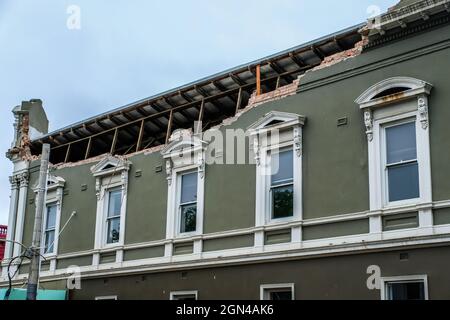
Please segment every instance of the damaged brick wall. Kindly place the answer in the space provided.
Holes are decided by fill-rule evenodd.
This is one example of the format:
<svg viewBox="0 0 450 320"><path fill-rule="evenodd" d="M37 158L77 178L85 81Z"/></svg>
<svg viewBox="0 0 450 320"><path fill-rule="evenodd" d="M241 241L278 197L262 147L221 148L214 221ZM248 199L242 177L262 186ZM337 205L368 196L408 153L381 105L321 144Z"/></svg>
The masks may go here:
<svg viewBox="0 0 450 320"><path fill-rule="evenodd" d="M8 150L6 156L11 160L17 159L24 160L33 160L37 157L32 156L30 147L31 141L29 134L30 129L29 112L22 112L17 116L16 129L18 133L17 136L17 140L12 148Z"/></svg>
<svg viewBox="0 0 450 320"><path fill-rule="evenodd" d="M364 47L368 42L367 31L367 27L360 29L360 33L362 36L362 40L355 44L353 48L340 52L330 56L325 57L321 64L311 69L306 71L305 74L299 76L299 78L295 80L290 84L279 88L273 91L266 93L257 95L255 90L251 96L247 108L251 108L268 102L278 100L296 94L297 88L301 85L300 81L303 76L308 73L323 69L344 61L350 58L353 58L360 55L363 51Z"/></svg>
<svg viewBox="0 0 450 320"><path fill-rule="evenodd" d="M271 101L277 100L296 94L297 89L299 84L299 80L297 79L290 84L279 88L273 91L259 95L256 95L256 91L252 94L249 100L248 107L254 107L261 104Z"/></svg>

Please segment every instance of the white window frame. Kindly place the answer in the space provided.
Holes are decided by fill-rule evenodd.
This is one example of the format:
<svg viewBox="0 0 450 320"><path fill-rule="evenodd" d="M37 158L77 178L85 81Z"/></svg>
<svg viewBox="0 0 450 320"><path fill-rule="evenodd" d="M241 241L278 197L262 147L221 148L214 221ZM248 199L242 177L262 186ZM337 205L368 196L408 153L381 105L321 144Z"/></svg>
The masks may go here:
<svg viewBox="0 0 450 320"><path fill-rule="evenodd" d="M388 295L387 286L390 283L398 283L419 282L423 282L424 284L424 296L425 300L429 300L428 280L428 276L426 275L410 275L406 276L384 277L380 278L381 282L381 300L388 300L387 293Z"/></svg>
<svg viewBox="0 0 450 320"><path fill-rule="evenodd" d="M103 300L118 300L118 299L117 295L113 295L115 296L96 296L95 298L96 302L98 299L98 301Z"/></svg>
<svg viewBox="0 0 450 320"><path fill-rule="evenodd" d="M45 255L43 256L48 255L50 256L55 254L55 249L54 244L55 246L56 239L58 236L56 226L56 221L58 218L58 205L56 201L52 201L54 202L47 202L45 208L45 214L43 220L43 227L42 232L43 230L42 245L43 243L42 249L43 247L42 253ZM55 217L55 226L51 229L47 229L48 213L48 208L53 206L56 208ZM51 231L55 232L54 233L53 248L52 252L46 252L46 233Z"/></svg>
<svg viewBox="0 0 450 320"><path fill-rule="evenodd" d="M295 284L293 283L287 283L285 284L269 284L261 285L260 288L260 300L270 300L270 291L275 290L286 289L290 289L291 291L292 300L295 300Z"/></svg>
<svg viewBox="0 0 450 320"><path fill-rule="evenodd" d="M398 117L385 119L376 122L379 126L380 134L380 145L381 163L380 167L381 175L381 182L382 190L381 199L383 208L387 208L403 206L422 202L420 195L420 174L421 166L419 152L420 148L417 141L416 141L416 151L417 155L415 160L418 164L419 176L419 197L395 201L389 201L389 183L387 165L387 150L386 129L400 125L410 123L416 124L416 140L417 140L417 130L418 130L416 118L414 113L406 113ZM397 119L399 120L392 120Z"/></svg>
<svg viewBox="0 0 450 320"><path fill-rule="evenodd" d="M428 96L431 91L432 85L417 79L405 77L397 77L384 80L368 89L356 101L364 112L364 118L368 143L370 211L382 210L409 205L418 205L432 202L430 153L428 107ZM419 198L392 202L388 202L387 185L387 179L385 169L386 146L384 129L387 125L409 121L407 119L415 119L416 127L417 161L419 165ZM387 99L385 97L373 98L386 90L397 87L407 88L408 89Z"/></svg>
<svg viewBox="0 0 450 320"><path fill-rule="evenodd" d="M264 226L302 220L302 155L303 151L302 138L302 129L305 122L305 117L295 114L282 112L272 111L260 119L248 128L248 133L253 140L253 152L255 156L256 164L256 208L255 212L256 226ZM293 154L293 184L294 188L293 211L293 216L284 218L272 219L271 178L270 158L272 153L287 148L292 148ZM279 132L279 141L267 138L271 132ZM301 239L301 235L294 237Z"/></svg>
<svg viewBox="0 0 450 320"><path fill-rule="evenodd" d="M104 223L102 232L103 236L102 242L105 244L105 247L109 246L113 246L120 242L121 242L122 224L122 218L124 215L124 204L123 206L124 191L121 184L119 184L115 187L110 187L104 190L104 198L105 203L104 208L104 216L103 214ZM110 193L120 191L121 197L121 207L119 215L112 217L108 217L110 202ZM119 241L117 242L108 243L108 221L119 218Z"/></svg>
<svg viewBox="0 0 450 320"><path fill-rule="evenodd" d="M109 249L117 247L122 247L124 244L126 225L127 189L128 191L128 174L131 164L128 160L112 156L109 155L90 169L96 179L97 212L96 215L95 249ZM119 189L120 188L122 192L122 199L120 217L120 228L119 241L115 243L107 243L107 220L109 196L110 191Z"/></svg>
<svg viewBox="0 0 450 320"><path fill-rule="evenodd" d="M177 211L175 219L176 219L176 233L177 237L189 237L194 236L198 234L197 229L199 227L198 216L198 200L199 196L198 195L199 189L198 184L199 180L197 168L196 166L192 166L192 170L181 171L177 171L177 175L176 182L177 183L176 190L176 211ZM196 207L196 230L191 232L181 232L181 205L193 204L194 202L182 204L181 202L182 190L182 177L187 174L191 174L196 172L197 176L197 201L195 201Z"/></svg>
<svg viewBox="0 0 450 320"><path fill-rule="evenodd" d="M174 297L178 296L182 296L193 295L195 296L195 300L198 300L198 291L196 290L192 290L188 291L174 291L170 292L170 300L179 300Z"/></svg>
<svg viewBox="0 0 450 320"><path fill-rule="evenodd" d="M47 192L45 198L44 216L42 220L42 229L43 231L41 237L42 251L42 256L49 260L51 264L52 271L56 265L55 259L58 253L59 237L61 218L61 214L63 202L63 197L65 182L63 178L49 174L47 178ZM47 218L47 208L51 205L55 205L56 207L55 234L53 246L53 251L45 254L45 241ZM37 192L37 188L33 191Z"/></svg>
<svg viewBox="0 0 450 320"><path fill-rule="evenodd" d="M189 238L193 238L203 234L204 206L205 159L206 143L195 136L188 130L178 130L173 133L171 137L170 142L161 152L165 161L168 186L167 213L166 239ZM181 213L180 208L181 186L181 179L182 175L196 171L198 174L197 179L197 201L196 228L195 232L181 233L180 231ZM196 246L194 242L194 253L199 253L201 244L197 242ZM166 254L171 255L170 249Z"/></svg>

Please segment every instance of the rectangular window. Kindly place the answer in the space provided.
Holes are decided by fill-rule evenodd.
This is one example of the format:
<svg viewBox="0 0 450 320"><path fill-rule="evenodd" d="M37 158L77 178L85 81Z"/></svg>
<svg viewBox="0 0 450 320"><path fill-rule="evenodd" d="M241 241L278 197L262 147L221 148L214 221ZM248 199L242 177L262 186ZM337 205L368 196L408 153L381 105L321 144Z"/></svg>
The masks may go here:
<svg viewBox="0 0 450 320"><path fill-rule="evenodd" d="M425 282L422 280L413 280L411 281L399 281L387 282L385 283L386 297L387 300L426 300L425 289Z"/></svg>
<svg viewBox="0 0 450 320"><path fill-rule="evenodd" d="M120 236L120 222L122 202L122 189L115 189L110 191L109 190L108 204L107 219L106 217L107 238L106 240L107 244L110 244L119 242Z"/></svg>
<svg viewBox="0 0 450 320"><path fill-rule="evenodd" d="M197 186L198 174L199 173L195 172L183 174L181 177L180 200L179 211L180 209L180 233L188 233L196 231L197 217Z"/></svg>
<svg viewBox="0 0 450 320"><path fill-rule="evenodd" d="M294 284L276 284L274 285L262 285L261 288L261 300L270 300L275 301L290 300L294 300Z"/></svg>
<svg viewBox="0 0 450 320"><path fill-rule="evenodd" d="M271 199L271 218L274 219L288 218L293 216L294 179L293 178L293 150L284 150L277 153L272 153L271 158L271 183L270 187Z"/></svg>
<svg viewBox="0 0 450 320"><path fill-rule="evenodd" d="M44 251L46 254L53 253L54 249L55 233L56 222L57 206L56 204L47 205L47 206L45 222L45 249Z"/></svg>
<svg viewBox="0 0 450 320"><path fill-rule="evenodd" d="M198 299L198 292L196 291L185 291L181 292L171 292L170 295L170 300L179 300L190 301L194 301Z"/></svg>
<svg viewBox="0 0 450 320"><path fill-rule="evenodd" d="M391 126L385 128L386 154L385 158L387 179L388 201L393 202L411 199L415 199L420 197L419 186L419 166L417 156L416 131L415 121Z"/></svg>

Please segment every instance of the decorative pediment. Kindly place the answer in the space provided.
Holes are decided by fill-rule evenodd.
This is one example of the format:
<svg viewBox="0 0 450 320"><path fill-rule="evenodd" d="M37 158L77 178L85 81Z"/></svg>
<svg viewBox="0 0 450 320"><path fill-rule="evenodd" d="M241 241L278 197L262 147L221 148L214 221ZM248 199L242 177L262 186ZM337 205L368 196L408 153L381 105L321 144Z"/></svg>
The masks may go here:
<svg viewBox="0 0 450 320"><path fill-rule="evenodd" d="M123 171L128 171L130 167L131 162L125 159L117 157L110 155L108 156L95 165L91 167L91 171L94 176L98 176L109 175L122 172Z"/></svg>
<svg viewBox="0 0 450 320"><path fill-rule="evenodd" d="M56 188L64 188L65 183L65 179L64 179L61 177L49 174L48 176L47 183L47 190L50 190Z"/></svg>
<svg viewBox="0 0 450 320"><path fill-rule="evenodd" d="M161 152L164 158L168 158L172 156L172 155L176 155L195 152L198 151L202 151L207 147L207 142L200 139L196 136L191 134L187 135L188 134L182 134L178 135L176 139L172 138L174 135L171 136L171 141Z"/></svg>
<svg viewBox="0 0 450 320"><path fill-rule="evenodd" d="M392 78L386 79L372 86L368 89L359 97L354 101L361 106L359 107L362 109L385 104L396 102L421 95L429 95L433 86L430 84L424 81L409 77L394 77Z"/></svg>
<svg viewBox="0 0 450 320"><path fill-rule="evenodd" d="M250 134L256 134L262 131L266 131L270 130L286 128L296 126L303 126L305 122L306 118L304 116L292 113L281 112L277 111L271 111L250 126L247 129Z"/></svg>

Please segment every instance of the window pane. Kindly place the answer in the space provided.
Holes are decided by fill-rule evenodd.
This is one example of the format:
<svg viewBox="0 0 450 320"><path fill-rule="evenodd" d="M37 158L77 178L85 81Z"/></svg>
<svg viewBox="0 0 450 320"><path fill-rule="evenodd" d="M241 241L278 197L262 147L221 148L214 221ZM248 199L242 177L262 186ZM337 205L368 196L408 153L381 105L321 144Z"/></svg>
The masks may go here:
<svg viewBox="0 0 450 320"><path fill-rule="evenodd" d="M191 205L187 205L181 206L181 216L180 231L181 233L194 232L196 231L196 219L197 207L196 203Z"/></svg>
<svg viewBox="0 0 450 320"><path fill-rule="evenodd" d="M119 241L120 229L120 218L112 218L114 219L109 219L107 222L108 226L107 227L107 243L116 243Z"/></svg>
<svg viewBox="0 0 450 320"><path fill-rule="evenodd" d="M193 295L177 295L173 296L173 300L178 300L191 301L195 301L196 299L196 295L192 294Z"/></svg>
<svg viewBox="0 0 450 320"><path fill-rule="evenodd" d="M293 217L293 185L289 185L291 186L287 186L275 188L272 189L273 196L272 200L273 206L272 218L275 219L289 217Z"/></svg>
<svg viewBox="0 0 450 320"><path fill-rule="evenodd" d="M278 301L285 300L292 300L292 294L291 290L287 291L271 291L270 294L270 300Z"/></svg>
<svg viewBox="0 0 450 320"><path fill-rule="evenodd" d="M284 151L277 154L273 154L271 159L272 173L272 185L283 184L281 183L291 182L293 178L293 154L292 150L287 150L289 151Z"/></svg>
<svg viewBox="0 0 450 320"><path fill-rule="evenodd" d="M388 128L386 128L387 161L388 164L397 163L403 161L413 160L417 158L416 145L416 133L415 124L416 123L412 122Z"/></svg>
<svg viewBox="0 0 450 320"><path fill-rule="evenodd" d="M197 201L197 177L198 173L197 172L193 172L188 174L182 175L181 190L181 203L186 203L193 202Z"/></svg>
<svg viewBox="0 0 450 320"><path fill-rule="evenodd" d="M55 235L55 231L48 231L46 232L45 233L45 253L53 253L54 241Z"/></svg>
<svg viewBox="0 0 450 320"><path fill-rule="evenodd" d="M122 194L121 190L116 190L114 191L110 191L109 194L109 200L108 217L119 216L121 211Z"/></svg>
<svg viewBox="0 0 450 320"><path fill-rule="evenodd" d="M418 198L420 194L419 191L418 163L411 163L409 164L400 165L388 168L389 194L389 200L390 202L409 199L413 199Z"/></svg>
<svg viewBox="0 0 450 320"><path fill-rule="evenodd" d="M51 205L47 207L47 214L46 225L46 229L51 229L55 227L56 221L56 216L57 206L55 205Z"/></svg>
<svg viewBox="0 0 450 320"><path fill-rule="evenodd" d="M425 300L424 283L422 282L408 282L404 283L387 283L388 291L388 300Z"/></svg>

